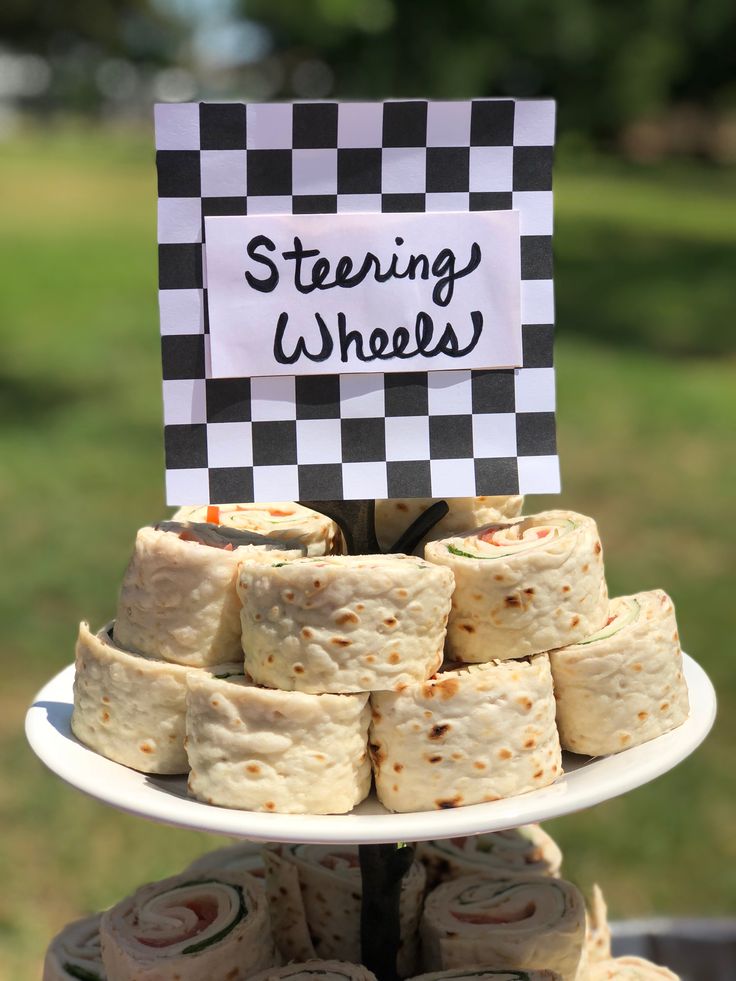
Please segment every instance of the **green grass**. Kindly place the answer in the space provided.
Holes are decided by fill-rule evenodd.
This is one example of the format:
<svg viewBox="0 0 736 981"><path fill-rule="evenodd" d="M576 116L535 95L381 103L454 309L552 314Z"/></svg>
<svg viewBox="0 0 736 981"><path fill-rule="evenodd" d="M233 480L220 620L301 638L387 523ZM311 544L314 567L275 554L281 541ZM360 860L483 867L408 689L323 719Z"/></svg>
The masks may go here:
<svg viewBox="0 0 736 981"><path fill-rule="evenodd" d="M0 704L0 812L6 837L0 856L0 980L38 978L40 958L51 934L72 917L113 902L142 881L175 872L210 842L204 835L162 828L109 810L67 788L35 760L20 734L25 707L44 680L71 660L77 623L83 617L98 626L113 614L119 581L137 527L163 513L159 348L155 288L155 191L152 153L145 136L62 131L19 137L0 152L1 195L0 392L5 424L0 435L0 498L5 561L0 582L4 675ZM616 915L650 912L724 913L736 904L736 841L733 830L736 685L731 667L733 522L729 505L733 486L734 359L729 349L733 280L727 264L736 229L733 176L695 169L640 171L598 161L577 172L563 160L557 178L557 248L559 429L564 488L563 498L534 499L531 506L560 505L593 514L600 523L611 591L622 593L661 585L675 597L685 647L703 663L718 686L721 713L714 734L694 757L660 780L625 797L548 825L565 850L568 874L582 885L599 880Z"/></svg>

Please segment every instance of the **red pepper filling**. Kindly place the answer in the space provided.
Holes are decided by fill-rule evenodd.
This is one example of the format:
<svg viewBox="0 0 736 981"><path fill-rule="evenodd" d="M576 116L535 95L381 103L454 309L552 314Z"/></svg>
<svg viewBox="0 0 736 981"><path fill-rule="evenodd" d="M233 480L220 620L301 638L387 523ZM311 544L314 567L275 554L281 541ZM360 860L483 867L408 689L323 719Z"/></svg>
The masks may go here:
<svg viewBox="0 0 736 981"><path fill-rule="evenodd" d="M204 546L220 548L221 550L234 551L235 546L231 541L223 545L218 545L211 543L206 543L194 532L185 529L178 534L179 540L193 542Z"/></svg>
<svg viewBox="0 0 736 981"><path fill-rule="evenodd" d="M495 534L495 530L490 530L485 532L479 536L480 540L492 545L500 545L493 540L493 535Z"/></svg>
<svg viewBox="0 0 736 981"><path fill-rule="evenodd" d="M201 933L214 922L218 914L218 904L214 899L207 897L199 899L192 899L183 905L197 916L197 922L190 930L183 932L178 937L157 938L137 937L138 942L148 947L157 948L162 948L174 945L190 939Z"/></svg>
<svg viewBox="0 0 736 981"><path fill-rule="evenodd" d="M498 529L494 528L490 529L478 536L480 540L489 544L501 547L502 546L508 546L509 543L497 542L492 539ZM550 528L544 528L540 529L536 529L535 534L537 539L542 539L548 536L550 532Z"/></svg>
<svg viewBox="0 0 736 981"><path fill-rule="evenodd" d="M320 860L320 864L329 869L335 870L340 862L344 862L351 868L355 868L359 867L359 860L358 856L352 853L344 852L336 852L331 855L326 855Z"/></svg>
<svg viewBox="0 0 736 981"><path fill-rule="evenodd" d="M180 540L185 541L195 542L202 545L201 539L194 534L186 529L179 533Z"/></svg>
<svg viewBox="0 0 736 981"><path fill-rule="evenodd" d="M467 913L451 911L454 918L461 922L478 925L495 924L503 924L520 922L532 916L536 909L534 903L530 902L521 910L515 912L511 911L505 914L495 914L488 912Z"/></svg>

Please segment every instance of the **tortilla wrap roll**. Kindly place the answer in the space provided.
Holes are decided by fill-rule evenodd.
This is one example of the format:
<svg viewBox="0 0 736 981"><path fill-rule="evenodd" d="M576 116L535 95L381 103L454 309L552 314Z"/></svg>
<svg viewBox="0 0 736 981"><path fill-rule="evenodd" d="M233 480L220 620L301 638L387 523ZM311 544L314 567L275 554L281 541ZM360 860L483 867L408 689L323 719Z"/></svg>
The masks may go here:
<svg viewBox="0 0 736 981"><path fill-rule="evenodd" d="M247 672L259 683L282 689L313 693L394 690L430 677L441 664L447 619L454 580L450 571L410 555L372 555L368 556L336 556L260 566L242 565L237 589L242 601L242 641Z"/></svg>
<svg viewBox="0 0 736 981"><path fill-rule="evenodd" d="M687 719L689 712L688 692L682 669L682 659L673 603L662 589L611 599L606 624L583 641L550 654L557 701L557 721L563 748L575 753L597 756L613 753L643 743L677 727Z"/></svg>
<svg viewBox="0 0 736 981"><path fill-rule="evenodd" d="M369 793L371 774L367 751L367 731L370 719L367 694L315 695L261 688L244 676L220 680L189 671L186 720L187 748L190 766L189 791L200 800L220 806L281 813L331 814L347 812Z"/></svg>
<svg viewBox="0 0 736 981"><path fill-rule="evenodd" d="M423 957L426 967L433 970L489 964L499 968L533 969L557 971L566 981L585 978L585 905L582 895L574 885L564 880L541 876L526 876L507 881L495 880L476 875L461 878L439 886L427 897L421 927Z"/></svg>
<svg viewBox="0 0 736 981"><path fill-rule="evenodd" d="M599 961L611 959L611 932L608 920L607 906L602 891L598 885L594 884L590 895L587 901L586 943L587 957L589 964Z"/></svg>
<svg viewBox="0 0 736 981"><path fill-rule="evenodd" d="M414 977L409 981L464 981L563 981L560 975L555 972L544 970L533 970L529 971L504 968L497 969L481 967L458 969L425 974Z"/></svg>
<svg viewBox="0 0 736 981"><path fill-rule="evenodd" d="M366 968L358 964L353 964L340 960L323 960L311 959L301 963L292 963L282 967L264 971L252 977L249 981L282 981L282 979L291 979L291 981L377 981L375 975Z"/></svg>
<svg viewBox="0 0 736 981"><path fill-rule="evenodd" d="M465 837L421 842L417 843L417 856L427 870L428 880L432 887L449 880L476 873L502 878L525 874L559 876L562 856L559 848L552 838L536 823L518 828Z"/></svg>
<svg viewBox="0 0 736 981"><path fill-rule="evenodd" d="M362 883L358 847L353 845L273 844L264 850L272 926L276 943L285 960L303 960L315 957L361 962L361 921ZM397 964L398 974L404 978L416 969L418 931L426 880L424 867L415 860L402 880L399 904L400 942Z"/></svg>
<svg viewBox="0 0 736 981"><path fill-rule="evenodd" d="M238 981L278 963L269 923L267 905L263 896L225 877L191 878L185 874L145 885L103 914L100 925L103 961L109 981Z"/></svg>
<svg viewBox="0 0 736 981"><path fill-rule="evenodd" d="M562 773L560 744L555 723L555 706L548 655L542 654L528 660L491 662L442 671L424 683L411 685L399 693L377 692L371 695L372 716L370 746L378 797L387 808L396 811L428 810L491 801L531 791L552 783Z"/></svg>
<svg viewBox="0 0 736 981"><path fill-rule="evenodd" d="M144 773L173 774L186 773L189 767L184 743L188 668L156 658L124 650L112 639L113 629L110 623L94 635L85 621L80 624L75 656L75 673L71 727L74 734L85 745L107 758ZM207 677L218 674L242 672L242 662L195 670Z"/></svg>
<svg viewBox="0 0 736 981"><path fill-rule="evenodd" d="M382 550L389 549L418 517L439 500L445 500L449 511L418 544L415 553L422 556L424 547L428 541L450 537L495 522L518 516L521 512L524 499L522 495L457 498L398 498L375 501L375 529L377 539Z"/></svg>
<svg viewBox="0 0 736 981"><path fill-rule="evenodd" d="M42 981L77 981L80 977L88 981L107 981L102 961L99 928L101 913L69 923L52 940L46 952L43 968Z"/></svg>
<svg viewBox="0 0 736 981"><path fill-rule="evenodd" d="M234 530L171 521L140 529L137 534L133 555L125 572L120 591L114 633L115 641L127 649L191 667L200 667L237 660L243 656L240 641L240 602L235 588L240 562L288 561L301 553L298 548L273 549L268 545L247 544L253 536Z"/></svg>
<svg viewBox="0 0 736 981"><path fill-rule="evenodd" d="M680 981L680 977L665 967L656 965L644 959L634 956L625 956L595 963L591 965L588 977L589 981Z"/></svg>
<svg viewBox="0 0 736 981"><path fill-rule="evenodd" d="M548 511L480 529L470 535L431 542L425 547L425 559L452 568L456 582L448 626L447 641L448 657L462 662L482 662L494 659L519 658L581 641L606 623L608 602L600 539L594 520L571 511Z"/></svg>
<svg viewBox="0 0 736 981"><path fill-rule="evenodd" d="M184 506L178 509L173 516L173 521L207 522L251 532L281 541L296 541L305 547L307 556L318 556L332 554L341 554L344 550L343 536L337 523L325 515L293 501L262 503L235 503L215 505Z"/></svg>
<svg viewBox="0 0 736 981"><path fill-rule="evenodd" d="M207 852L191 863L185 870L185 874L208 875L214 873L225 873L230 878L237 876L239 882L242 876L249 887L265 890L265 868L260 850L252 842L243 841L235 844Z"/></svg>

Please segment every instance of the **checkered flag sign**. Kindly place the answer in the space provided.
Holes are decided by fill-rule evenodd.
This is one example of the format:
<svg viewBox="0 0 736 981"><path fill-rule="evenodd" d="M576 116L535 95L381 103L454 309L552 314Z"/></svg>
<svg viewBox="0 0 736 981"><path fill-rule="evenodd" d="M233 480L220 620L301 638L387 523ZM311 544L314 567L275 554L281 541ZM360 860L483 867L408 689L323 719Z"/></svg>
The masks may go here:
<svg viewBox="0 0 736 981"><path fill-rule="evenodd" d="M158 193L159 288L163 373L167 500L172 504L280 499L312 500L400 497L444 497L559 491L554 418L552 235L553 102L503 99L460 102L397 101L378 103L231 104L168 104L156 106ZM518 211L520 229L522 366L508 369L215 377L211 370L207 274L203 251L206 216L498 211Z"/></svg>

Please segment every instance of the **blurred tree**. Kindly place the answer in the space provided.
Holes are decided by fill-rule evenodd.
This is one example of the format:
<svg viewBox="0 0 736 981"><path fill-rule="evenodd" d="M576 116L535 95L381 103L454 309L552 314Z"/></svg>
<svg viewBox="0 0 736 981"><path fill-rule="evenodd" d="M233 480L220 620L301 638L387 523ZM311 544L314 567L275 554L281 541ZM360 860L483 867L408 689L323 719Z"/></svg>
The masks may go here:
<svg viewBox="0 0 736 981"><path fill-rule="evenodd" d="M21 76L9 90L6 84L4 95L14 97L17 105L36 110L57 110L87 113L99 109L101 105L127 107L149 104L148 81L159 68L176 60L184 31L183 25L153 0L3 0L0 4L0 39L9 50L0 71L9 68ZM47 83L36 84L38 73ZM30 71L32 78L22 77Z"/></svg>
<svg viewBox="0 0 736 981"><path fill-rule="evenodd" d="M0 36L12 51L32 52L48 60L50 83L44 95L32 105L92 111L101 103L146 109L152 98L367 98L404 97L463 98L486 95L551 96L559 100L560 132L576 132L604 146L614 143L641 158L669 153L704 153L723 161L736 158L736 78L733 70L736 45L736 2L730 0L563 0L256 0L0 0ZM164 87L155 81L159 67L173 68Z"/></svg>
<svg viewBox="0 0 736 981"><path fill-rule="evenodd" d="M0 5L0 38L16 49L47 55L74 44L85 43L97 46L108 55L125 57L132 60L165 60L172 52L171 21L149 0L4 0Z"/></svg>
<svg viewBox="0 0 736 981"><path fill-rule="evenodd" d="M343 97L515 95L520 96L551 95L559 99L562 128L581 131L603 141L617 134L625 123L658 113L674 102L694 101L704 108L736 104L733 68L736 45L736 6L732 0L618 0L617 4L594 0L512 0L292 0L239 0L242 13L268 27L273 33L275 52L285 61L285 77L292 80L290 94L310 95L293 89L299 63L322 60L335 74L334 94Z"/></svg>

